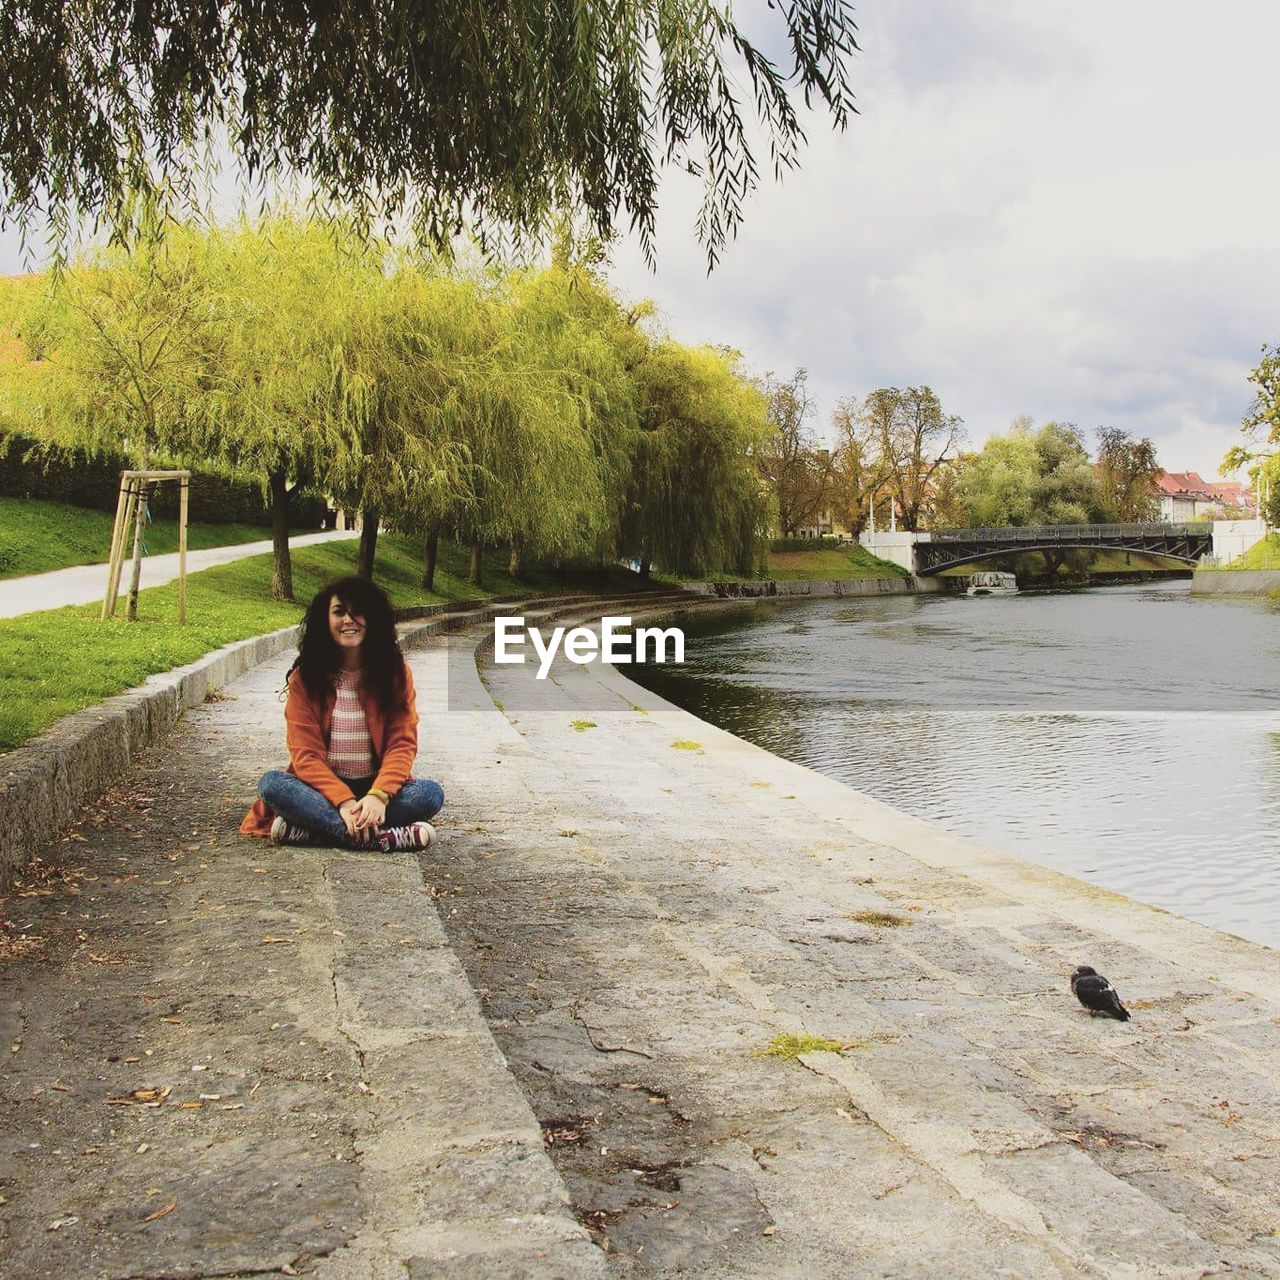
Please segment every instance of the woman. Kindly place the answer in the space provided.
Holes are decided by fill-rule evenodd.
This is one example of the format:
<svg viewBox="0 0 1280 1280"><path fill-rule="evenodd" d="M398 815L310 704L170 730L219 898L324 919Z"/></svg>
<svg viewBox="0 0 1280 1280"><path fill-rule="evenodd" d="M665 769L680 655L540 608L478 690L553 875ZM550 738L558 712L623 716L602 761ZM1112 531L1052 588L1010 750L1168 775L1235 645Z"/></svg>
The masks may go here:
<svg viewBox="0 0 1280 1280"><path fill-rule="evenodd" d="M417 715L413 681L397 642L393 615L387 595L365 579L349 576L322 589L311 602L303 622L298 656L287 678L286 739L290 760L287 771L271 770L259 780L259 798L240 825L242 834L270 837L275 844L332 844L388 850L427 848L435 834L428 821L443 805L443 790L436 781L409 778L417 748Z"/></svg>

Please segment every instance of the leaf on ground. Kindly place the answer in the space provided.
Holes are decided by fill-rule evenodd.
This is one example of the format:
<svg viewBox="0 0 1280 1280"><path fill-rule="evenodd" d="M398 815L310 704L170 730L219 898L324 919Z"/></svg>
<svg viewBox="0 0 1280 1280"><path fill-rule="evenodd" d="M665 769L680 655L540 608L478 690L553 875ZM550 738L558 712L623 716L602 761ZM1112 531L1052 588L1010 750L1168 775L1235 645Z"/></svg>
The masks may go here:
<svg viewBox="0 0 1280 1280"><path fill-rule="evenodd" d="M177 1202L176 1193L168 1202L159 1209L142 1219L143 1224L149 1223L165 1216L170 1213L176 1208Z"/></svg>

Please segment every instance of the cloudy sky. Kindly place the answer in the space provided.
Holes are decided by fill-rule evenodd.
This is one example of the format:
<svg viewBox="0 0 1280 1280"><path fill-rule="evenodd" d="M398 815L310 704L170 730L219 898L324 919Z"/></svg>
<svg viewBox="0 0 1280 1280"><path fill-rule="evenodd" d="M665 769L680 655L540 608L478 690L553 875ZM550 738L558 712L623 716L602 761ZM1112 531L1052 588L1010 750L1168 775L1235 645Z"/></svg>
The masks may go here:
<svg viewBox="0 0 1280 1280"><path fill-rule="evenodd" d="M651 297L678 338L735 345L755 372L808 369L823 429L836 399L890 385L931 384L949 412L962 416L974 445L1022 414L1074 422L1090 435L1104 423L1154 438L1165 467L1213 475L1251 397L1246 378L1264 341L1280 341L1280 182L1274 159L1275 50L1280 47L1280 6L1269 0L1223 0L1214 6L1169 0L869 0L856 8L862 49L852 68L860 113L842 135L814 116L801 171L756 193L743 231L710 279L692 230L698 192L689 178L669 178L662 191L658 273L648 272L634 243L617 247L612 279L631 298ZM757 0L739 0L737 10L762 34L780 29ZM15 231L0 232L0 271L24 270Z"/></svg>
<svg viewBox="0 0 1280 1280"><path fill-rule="evenodd" d="M1152 437L1169 470L1195 469L1212 478L1251 398L1246 378L1263 341L1280 341L1280 181L1274 161L1275 52L1280 46L1280 6L1265 0L1227 0L1210 6L1168 0L870 0L856 7L862 51L853 72L860 114L841 135L814 117L803 170L755 196L743 231L710 279L691 233L696 191L672 180L663 191L658 272L648 273L634 244L618 249L612 278L631 296L653 296L677 337L736 345L756 370L808 367L824 426L836 398L888 385L930 383L977 444L1020 414L1075 422L1090 435L1103 423Z"/></svg>

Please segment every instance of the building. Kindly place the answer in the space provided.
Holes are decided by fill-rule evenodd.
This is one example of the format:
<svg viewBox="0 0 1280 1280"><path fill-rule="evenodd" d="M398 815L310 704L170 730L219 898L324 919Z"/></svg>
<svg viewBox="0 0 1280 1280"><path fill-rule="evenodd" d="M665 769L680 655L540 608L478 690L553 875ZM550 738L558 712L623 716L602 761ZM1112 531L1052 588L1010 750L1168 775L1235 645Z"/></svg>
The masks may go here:
<svg viewBox="0 0 1280 1280"><path fill-rule="evenodd" d="M1179 473L1162 471L1157 481L1158 519L1163 522L1180 523L1210 519L1216 515L1251 516L1256 515L1256 497L1248 486L1238 481L1209 482L1193 471Z"/></svg>

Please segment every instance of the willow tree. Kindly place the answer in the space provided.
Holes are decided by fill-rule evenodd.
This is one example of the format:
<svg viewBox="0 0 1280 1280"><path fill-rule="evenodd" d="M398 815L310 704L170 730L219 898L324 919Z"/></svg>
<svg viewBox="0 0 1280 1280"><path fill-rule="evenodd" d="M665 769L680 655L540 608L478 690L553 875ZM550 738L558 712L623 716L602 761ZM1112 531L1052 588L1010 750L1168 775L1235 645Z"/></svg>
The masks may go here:
<svg viewBox="0 0 1280 1280"><path fill-rule="evenodd" d="M381 287L382 247L335 225L321 226L285 216L210 233L205 258L207 282L221 339L221 359L209 371L193 422L204 456L236 471L260 477L270 497L274 558L272 596L293 599L289 538L291 493L301 486L319 484L336 465L359 449L360 404L351 397L353 349L367 293Z"/></svg>
<svg viewBox="0 0 1280 1280"><path fill-rule="evenodd" d="M754 571L757 545L768 516L768 501L762 491L755 461L769 434L765 396L740 373L735 355L708 348L689 348L669 339L655 340L635 371L640 397L640 433L625 502L621 545L624 552L640 559L644 573L651 562L683 575L728 569L744 574Z"/></svg>
<svg viewBox="0 0 1280 1280"><path fill-rule="evenodd" d="M0 206L27 231L49 223L59 244L85 214L129 232L141 207L181 214L200 198L209 155L223 144L251 182L298 176L320 205L351 209L364 225L409 221L424 238L445 243L465 221L535 230L568 201L582 206L598 234L630 224L651 251L659 170L669 164L700 176L705 190L696 228L712 260L734 232L759 174L762 147L775 174L796 164L804 135L789 89L824 108L841 128L854 108L846 72L856 33L848 0L779 0L754 20L769 48L768 56L734 23L729 6L686 0L567 3L563 0L459 0L443 5L414 0L334 0L322 5L72 0L9 0L0 11L0 63L6 75L0 102Z"/></svg>
<svg viewBox="0 0 1280 1280"><path fill-rule="evenodd" d="M112 247L87 255L26 305L23 330L38 335L38 375L26 381L28 414L39 420L38 434L53 446L95 453L126 453L139 468L180 457L190 451L193 406L205 392L209 370L221 356L222 339L205 273L205 244L201 237L172 226L160 241L149 241L131 253Z"/></svg>
<svg viewBox="0 0 1280 1280"><path fill-rule="evenodd" d="M402 259L363 290L349 333L348 361L342 379L343 402L355 429L356 448L334 460L325 472L327 485L346 504L360 509L363 517L359 572L372 577L378 530L384 514L398 530L422 534L428 541L424 585L433 586L435 549L442 523L450 513L469 507L474 500L475 471L468 447L469 418L482 410L500 358L491 341L493 303L474 279L452 273L440 261Z"/></svg>
<svg viewBox="0 0 1280 1280"><path fill-rule="evenodd" d="M595 547L607 517L607 497L590 427L590 409L560 360L566 338L541 327L547 311L506 281L492 291L485 368L462 422L462 442L470 459L472 481L468 501L451 512L448 523L472 546L472 582L479 582L483 546L505 546L512 549L512 566L520 575L525 555L561 563Z"/></svg>
<svg viewBox="0 0 1280 1280"><path fill-rule="evenodd" d="M590 250L577 262L561 246L554 255L551 267L517 273L508 279L524 361L554 383L564 397L561 420L569 474L559 487L562 499L558 508L526 513L541 518L555 516L555 528L522 529L512 547L512 576L518 576L525 550L537 546L540 554L561 558L587 557L598 562L617 554L623 506L636 451L639 426L639 388L633 371L647 350L648 341L636 324L647 308L626 312L597 270Z"/></svg>

